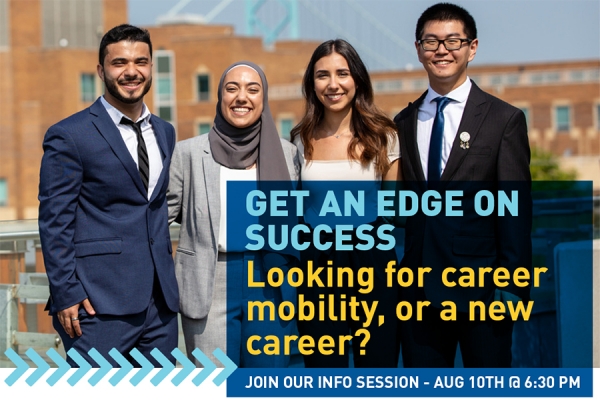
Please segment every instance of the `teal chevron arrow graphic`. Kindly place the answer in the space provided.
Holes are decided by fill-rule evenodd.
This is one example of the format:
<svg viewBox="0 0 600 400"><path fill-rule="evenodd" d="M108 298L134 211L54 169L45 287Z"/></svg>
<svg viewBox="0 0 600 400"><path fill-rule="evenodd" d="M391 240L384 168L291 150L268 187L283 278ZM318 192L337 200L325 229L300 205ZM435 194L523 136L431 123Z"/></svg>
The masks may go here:
<svg viewBox="0 0 600 400"><path fill-rule="evenodd" d="M114 348L109 351L109 354L121 367L118 372L115 373L108 381L114 386L116 386L133 368L130 362L126 360L124 356L117 350Z"/></svg>
<svg viewBox="0 0 600 400"><path fill-rule="evenodd" d="M36 364L38 368L26 379L26 383L31 386L37 382L50 368L48 364L38 355L36 351L29 347L25 354Z"/></svg>
<svg viewBox="0 0 600 400"><path fill-rule="evenodd" d="M177 386L195 369L195 365L176 347L171 353L176 359L178 361L182 364L183 367L181 371L171 380L174 385Z"/></svg>
<svg viewBox="0 0 600 400"><path fill-rule="evenodd" d="M216 365L200 350L196 348L192 351L192 355L198 359L203 366L203 370L195 377L191 381L198 387L203 381L209 377L212 372L216 369Z"/></svg>
<svg viewBox="0 0 600 400"><path fill-rule="evenodd" d="M225 367L213 380L216 386L220 386L238 367L220 348L216 348L213 354Z"/></svg>
<svg viewBox="0 0 600 400"><path fill-rule="evenodd" d="M156 386L163 380L167 377L170 372L174 369L174 365L155 347L150 354L164 367L151 379L151 383Z"/></svg>
<svg viewBox="0 0 600 400"><path fill-rule="evenodd" d="M130 380L133 386L137 386L153 369L152 363L145 357L141 353L138 349L135 348L130 351L130 354L142 367Z"/></svg>
<svg viewBox="0 0 600 400"><path fill-rule="evenodd" d="M4 354L15 364L17 368L5 379L5 383L9 386L12 386L29 368L27 364L12 348L8 348Z"/></svg>
<svg viewBox="0 0 600 400"><path fill-rule="evenodd" d="M87 380L92 385L90 386L95 386L107 373L111 371L112 366L94 347L88 351L89 356L101 367Z"/></svg>
<svg viewBox="0 0 600 400"><path fill-rule="evenodd" d="M87 372L91 370L91 365L72 347L67 353L79 366L76 372L68 378L67 382L73 387L78 381L84 377Z"/></svg>
<svg viewBox="0 0 600 400"><path fill-rule="evenodd" d="M59 380L70 370L70 366L58 353L54 348L50 348L46 353L51 360L59 367L51 374L46 381L51 387Z"/></svg>

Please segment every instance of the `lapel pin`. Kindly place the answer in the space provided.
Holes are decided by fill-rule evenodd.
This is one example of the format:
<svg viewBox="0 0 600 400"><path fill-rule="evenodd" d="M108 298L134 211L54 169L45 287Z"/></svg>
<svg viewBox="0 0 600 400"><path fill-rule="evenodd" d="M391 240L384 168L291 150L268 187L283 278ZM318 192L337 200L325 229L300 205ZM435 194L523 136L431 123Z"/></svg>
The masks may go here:
<svg viewBox="0 0 600 400"><path fill-rule="evenodd" d="M463 149L469 149L469 145L470 135L468 132L462 132L459 137L460 141L460 147Z"/></svg>

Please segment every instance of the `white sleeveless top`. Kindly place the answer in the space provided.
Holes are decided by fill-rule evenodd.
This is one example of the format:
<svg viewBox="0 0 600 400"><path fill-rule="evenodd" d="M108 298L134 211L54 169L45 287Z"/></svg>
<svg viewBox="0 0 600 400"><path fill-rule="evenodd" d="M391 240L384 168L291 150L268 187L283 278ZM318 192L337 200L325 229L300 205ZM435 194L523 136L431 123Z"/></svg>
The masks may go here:
<svg viewBox="0 0 600 400"><path fill-rule="evenodd" d="M304 221L313 227L320 224L326 224L333 228L334 225L347 224L355 226L365 223L373 222L377 217L377 192L381 187L381 175L377 174L373 161L364 168L358 160L317 160L307 161L304 157L304 146L299 136L293 142L298 148L302 166L301 175L302 189L310 191L310 195L304 203ZM353 193L364 192L365 210L364 215L343 216L321 215L321 208L329 191L334 191L336 197L343 201L343 194L347 191ZM388 146L388 159L390 163L400 158L400 150L399 141L396 137ZM340 208L344 210L343 206L340 201Z"/></svg>

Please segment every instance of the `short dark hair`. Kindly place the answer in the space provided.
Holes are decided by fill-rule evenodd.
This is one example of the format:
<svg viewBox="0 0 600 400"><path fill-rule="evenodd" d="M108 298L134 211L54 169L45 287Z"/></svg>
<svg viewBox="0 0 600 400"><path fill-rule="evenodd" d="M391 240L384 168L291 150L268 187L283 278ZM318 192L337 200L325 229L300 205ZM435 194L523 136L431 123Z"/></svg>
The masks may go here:
<svg viewBox="0 0 600 400"><path fill-rule="evenodd" d="M467 10L457 5L450 3L439 3L430 7L423 12L417 22L415 35L417 41L422 39L423 32L425 24L430 21L459 21L463 23L465 33L468 39L473 40L477 38L477 30L475 20Z"/></svg>
<svg viewBox="0 0 600 400"><path fill-rule="evenodd" d="M103 65L104 60L107 53L106 49L108 45L119 42L124 40L134 42L143 42L148 44L151 58L152 56L152 45L149 32L145 29L126 24L122 24L111 29L102 37L99 49L99 64Z"/></svg>

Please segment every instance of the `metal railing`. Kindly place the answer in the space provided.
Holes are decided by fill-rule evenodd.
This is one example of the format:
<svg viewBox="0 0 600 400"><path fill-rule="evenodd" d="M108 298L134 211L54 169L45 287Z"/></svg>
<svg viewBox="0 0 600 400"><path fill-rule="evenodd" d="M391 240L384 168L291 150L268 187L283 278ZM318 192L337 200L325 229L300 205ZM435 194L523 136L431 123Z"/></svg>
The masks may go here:
<svg viewBox="0 0 600 400"><path fill-rule="evenodd" d="M47 301L49 294L48 286L36 285L4 284L0 284L0 309L3 317L0 323L0 353L3 354L7 349L11 348L17 352L20 346L30 347L57 348L61 345L61 340L58 334L30 332L21 332L18 330L19 320L19 299L37 299Z"/></svg>
<svg viewBox="0 0 600 400"><path fill-rule="evenodd" d="M19 347L26 349L30 347L43 349L54 348L62 352L62 342L59 335L53 329L50 316L43 309L49 297L48 280L43 267L37 220L28 220L24 221L0 221L0 359L4 358L5 351L9 348L20 354ZM170 227L171 236L176 243L179 233L179 225L175 224Z"/></svg>

